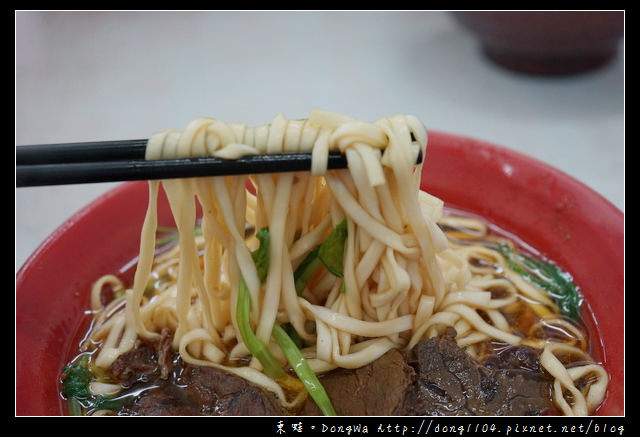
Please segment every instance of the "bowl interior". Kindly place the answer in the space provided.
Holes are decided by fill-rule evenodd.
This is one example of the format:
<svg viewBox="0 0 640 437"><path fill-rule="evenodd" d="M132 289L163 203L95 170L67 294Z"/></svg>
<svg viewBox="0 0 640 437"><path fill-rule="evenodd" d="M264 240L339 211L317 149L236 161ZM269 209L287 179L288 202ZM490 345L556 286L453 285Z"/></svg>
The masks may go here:
<svg viewBox="0 0 640 437"><path fill-rule="evenodd" d="M446 205L481 216L535 248L572 274L587 302L586 323L597 339L592 353L605 367L611 378L607 395L597 413L601 415L624 415L624 237L623 214L606 200L582 184L556 169L520 154L482 142L445 133L431 132L423 173L422 188L444 200ZM139 236L148 198L146 182L134 182L121 185L77 213L49 237L21 268L16 277L16 415L58 415L64 412L57 379L61 369L67 362L89 320L85 312L89 307L90 284L105 273L131 274L138 248ZM159 223L168 226L173 224L166 200L160 200Z"/></svg>

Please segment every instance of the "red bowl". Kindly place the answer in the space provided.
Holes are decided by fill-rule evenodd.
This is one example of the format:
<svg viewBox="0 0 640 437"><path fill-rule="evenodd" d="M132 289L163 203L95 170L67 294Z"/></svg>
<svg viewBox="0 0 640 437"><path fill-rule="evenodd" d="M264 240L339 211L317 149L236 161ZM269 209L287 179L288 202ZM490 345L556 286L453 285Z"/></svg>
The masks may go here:
<svg viewBox="0 0 640 437"><path fill-rule="evenodd" d="M587 317L588 329L599 334L592 355L605 366L611 378L607 395L597 413L601 415L624 415L624 218L622 212L596 193L571 177L539 161L487 143L443 133L431 132L423 174L423 188L444 200L446 205L485 217L503 230L514 234L571 273L584 294L592 318ZM144 182L124 183L75 214L43 243L21 268L16 277L16 415L61 415L66 411L59 395L58 376L88 323L89 291L91 283L103 274L130 271L138 250L139 234L147 203L147 186ZM166 201L162 201L159 214L161 224L170 225L172 221Z"/></svg>
<svg viewBox="0 0 640 437"><path fill-rule="evenodd" d="M619 43L624 34L624 24L625 16L624 11L466 11L452 13L454 18L477 38L484 52L490 59L503 67L520 72L542 75L564 75L585 72L605 65L615 57Z"/></svg>

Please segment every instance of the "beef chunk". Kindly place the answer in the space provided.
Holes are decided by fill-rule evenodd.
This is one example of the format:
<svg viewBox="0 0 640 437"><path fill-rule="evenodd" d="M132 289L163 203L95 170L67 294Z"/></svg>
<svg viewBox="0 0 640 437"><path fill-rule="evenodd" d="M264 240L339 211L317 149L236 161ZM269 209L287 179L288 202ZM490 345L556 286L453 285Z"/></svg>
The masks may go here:
<svg viewBox="0 0 640 437"><path fill-rule="evenodd" d="M155 388L147 390L130 405L119 412L119 415L150 416L192 416L201 414L201 409L193 397L188 392L177 386L164 385L159 388Z"/></svg>
<svg viewBox="0 0 640 437"><path fill-rule="evenodd" d="M170 381L164 381L158 378L129 405L120 411L119 415L164 416L226 415L241 416L281 415L286 414L273 394L262 389L241 378L221 370L209 367L186 365L180 378Z"/></svg>
<svg viewBox="0 0 640 437"><path fill-rule="evenodd" d="M134 349L122 355L115 360L110 367L110 372L117 381L125 387L129 387L136 382L148 380L157 372L158 367L156 355L153 349L144 344L140 344Z"/></svg>
<svg viewBox="0 0 640 437"><path fill-rule="evenodd" d="M169 375L172 370L172 362L174 355L171 345L173 334L169 329L165 328L161 331L161 336L159 340L153 342L138 340L135 348L117 358L112 364L109 369L113 377L121 384L126 387L129 387L136 382L140 381L144 382L159 377L165 380L169 378Z"/></svg>
<svg viewBox="0 0 640 437"><path fill-rule="evenodd" d="M485 360L483 362L484 366L494 369L525 369L534 372L540 372L540 351L526 346L518 345L508 347L497 352Z"/></svg>
<svg viewBox="0 0 640 437"><path fill-rule="evenodd" d="M254 416L271 415L281 415L285 413L275 395L249 382L242 378L215 368L189 365L185 367L182 377L182 383L186 385L202 406L204 414L241 416L250 415Z"/></svg>
<svg viewBox="0 0 640 437"><path fill-rule="evenodd" d="M450 329L444 336L420 341L408 354L392 349L375 361L358 369L337 369L319 377L339 415L361 416L420 415L532 415L557 413L551 401L552 378L540 368L538 350L523 346L508 347L497 351L484 362L479 362L456 345L455 330ZM163 333L159 341L152 343L140 342L137 348L119 357L111 367L112 375L121 383L131 386L131 392L140 393L119 415L264 415L279 416L288 414L273 394L239 377L219 369L185 364L171 348L171 333ZM298 414L303 415L321 415L320 410L309 396Z"/></svg>
<svg viewBox="0 0 640 437"><path fill-rule="evenodd" d="M363 367L353 370L337 369L321 377L320 381L327 392L338 415L360 416L367 415L391 415L398 406L403 402L406 391L412 383L414 378L414 371L406 362L402 354L398 350L392 349L377 360ZM306 401L300 413L302 415L321 415L320 410L309 396Z"/></svg>
<svg viewBox="0 0 640 437"><path fill-rule="evenodd" d="M185 364L173 350L171 345L173 334L169 329L163 329L159 340L151 342L139 340L134 349L120 356L109 369L114 379L123 385L140 394L128 405L119 412L120 415L279 415L286 414L275 395L237 376L215 368Z"/></svg>
<svg viewBox="0 0 640 437"><path fill-rule="evenodd" d="M470 356L455 343L455 330L449 330L445 336L421 341L413 350L409 362L416 368L417 376L415 384L409 388L403 403L394 413L400 415L534 415L547 414L553 407L550 397L552 379L541 372L534 372L521 367L518 361L531 359L530 352L525 352L521 349L513 349L505 357L511 356L511 362L501 362L498 356L491 361L492 367L485 366ZM517 368L507 368L517 363ZM528 366L534 366L533 362L528 362Z"/></svg>
<svg viewBox="0 0 640 437"><path fill-rule="evenodd" d="M172 371L174 354L172 348L173 333L168 328L163 328L161 332L161 338L155 345L155 349L157 356L160 375L160 378L164 380L168 379Z"/></svg>

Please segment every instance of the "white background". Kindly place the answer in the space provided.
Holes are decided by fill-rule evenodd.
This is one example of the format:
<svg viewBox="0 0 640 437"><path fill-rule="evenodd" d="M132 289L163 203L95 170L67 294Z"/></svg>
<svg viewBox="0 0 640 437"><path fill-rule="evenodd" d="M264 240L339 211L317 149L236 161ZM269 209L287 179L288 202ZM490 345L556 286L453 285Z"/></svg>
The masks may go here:
<svg viewBox="0 0 640 437"><path fill-rule="evenodd" d="M624 48L622 40L618 57L608 66L586 74L560 78L533 77L504 71L488 62L477 49L476 41L444 12L23 12L16 12L16 145L63 142L147 138L151 133L171 127L182 128L195 117L204 116L253 125L268 123L280 113L289 118L303 118L315 107L349 114L366 121L398 113L416 114L429 129L475 137L517 150L553 165L580 180L624 211ZM116 184L92 184L16 189L16 271L41 242L70 215Z"/></svg>

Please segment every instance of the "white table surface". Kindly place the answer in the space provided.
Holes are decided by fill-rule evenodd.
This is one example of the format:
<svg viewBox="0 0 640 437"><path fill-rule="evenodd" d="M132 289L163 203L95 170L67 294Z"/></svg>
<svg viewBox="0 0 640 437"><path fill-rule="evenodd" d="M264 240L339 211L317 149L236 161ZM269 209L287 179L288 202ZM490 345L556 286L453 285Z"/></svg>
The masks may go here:
<svg viewBox="0 0 640 437"><path fill-rule="evenodd" d="M169 127L183 128L194 117L203 116L255 125L270 122L279 112L290 118L304 118L313 107L346 113L366 121L402 112L417 115L429 129L471 136L523 152L559 168L591 187L624 212L624 46L622 41L618 57L608 66L587 74L561 78L540 78L510 73L489 63L478 51L474 40L443 12L39 12L16 12L16 144L26 144L142 138ZM117 184L107 183L16 189L16 271L46 237L76 211Z"/></svg>

